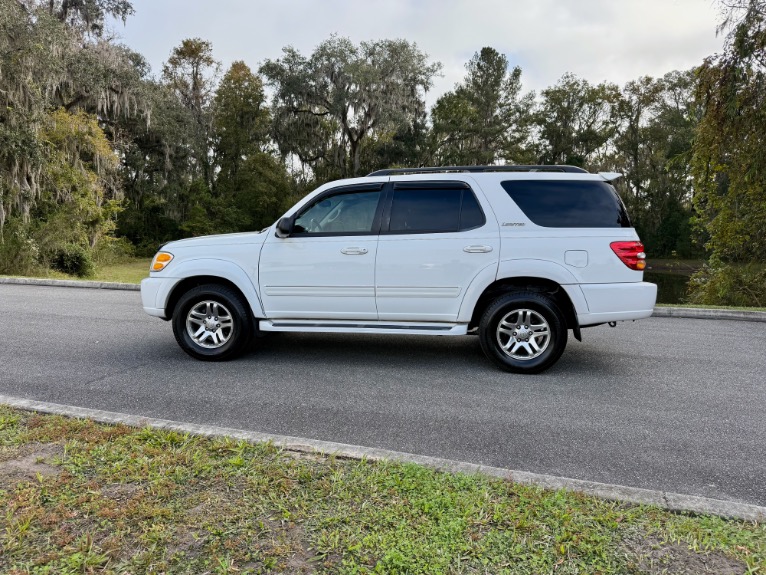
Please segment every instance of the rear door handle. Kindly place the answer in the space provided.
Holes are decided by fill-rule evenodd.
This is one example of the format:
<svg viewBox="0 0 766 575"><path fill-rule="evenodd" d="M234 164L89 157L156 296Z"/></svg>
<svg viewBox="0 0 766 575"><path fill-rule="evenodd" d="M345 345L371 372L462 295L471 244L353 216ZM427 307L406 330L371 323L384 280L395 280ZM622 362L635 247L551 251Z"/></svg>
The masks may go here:
<svg viewBox="0 0 766 575"><path fill-rule="evenodd" d="M366 248L354 247L347 247L340 250L342 254L349 255L363 255L368 253L368 250Z"/></svg>
<svg viewBox="0 0 766 575"><path fill-rule="evenodd" d="M467 253L487 253L491 252L493 248L491 246L481 245L470 245L463 248L463 251Z"/></svg>

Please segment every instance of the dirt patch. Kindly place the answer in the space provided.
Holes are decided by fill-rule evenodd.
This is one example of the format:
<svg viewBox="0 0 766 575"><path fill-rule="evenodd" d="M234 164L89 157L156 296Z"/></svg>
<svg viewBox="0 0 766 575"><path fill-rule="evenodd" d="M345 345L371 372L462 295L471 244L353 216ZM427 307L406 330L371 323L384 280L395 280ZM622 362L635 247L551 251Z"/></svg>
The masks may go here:
<svg viewBox="0 0 766 575"><path fill-rule="evenodd" d="M316 569L315 564L319 560L308 546L303 528L301 526L293 524L286 529L285 534L288 543L293 551L293 553L287 563L288 573L305 574L314 573Z"/></svg>
<svg viewBox="0 0 766 575"><path fill-rule="evenodd" d="M207 541L207 536L204 534L201 535L188 529L181 527L176 533L171 544L167 547L166 556L169 558L177 558L180 556L188 560L202 556L204 551L204 547Z"/></svg>
<svg viewBox="0 0 766 575"><path fill-rule="evenodd" d="M624 541L623 546L628 555L632 558L639 571L648 575L701 575L705 574L726 575L744 575L747 571L746 563L719 552L702 552L694 551L684 544L674 543L664 543L655 537L635 535Z"/></svg>
<svg viewBox="0 0 766 575"><path fill-rule="evenodd" d="M39 475L45 477L57 476L64 470L60 467L52 464L54 458L62 456L64 452L63 446L58 444L31 444L24 447L14 458L0 462L0 478L17 479L35 479Z"/></svg>
<svg viewBox="0 0 766 575"><path fill-rule="evenodd" d="M112 484L105 486L100 490L103 497L119 502L124 502L128 500L140 489L139 485L131 483L124 484Z"/></svg>

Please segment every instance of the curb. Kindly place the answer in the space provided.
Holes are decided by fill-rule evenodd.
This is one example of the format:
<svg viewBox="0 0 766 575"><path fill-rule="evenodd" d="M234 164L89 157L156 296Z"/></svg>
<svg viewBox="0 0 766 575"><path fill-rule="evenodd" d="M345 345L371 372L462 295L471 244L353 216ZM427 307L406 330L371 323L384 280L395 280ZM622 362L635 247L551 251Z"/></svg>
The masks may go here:
<svg viewBox="0 0 766 575"><path fill-rule="evenodd" d="M228 437L253 442L270 442L288 451L304 453L332 454L349 459L379 461L383 460L418 464L441 471L455 473L477 474L509 480L520 484L533 485L552 490L565 489L608 500L656 506L668 510L712 515L749 521L766 521L766 507L702 497L532 473L394 451L325 441L262 433L223 427L195 424L37 401L0 395L0 404L24 410L80 418L87 418L98 422L176 431L206 437Z"/></svg>
<svg viewBox="0 0 766 575"><path fill-rule="evenodd" d="M134 291L140 291L140 285L128 283L75 280L42 279L30 278L4 277L0 277L0 284L26 285L59 287L85 288L96 289L104 289Z"/></svg>
<svg viewBox="0 0 766 575"><path fill-rule="evenodd" d="M746 311L718 309L687 308L675 307L655 307L652 317L665 317L699 319L713 319L742 321L761 322L766 322L766 312L756 311Z"/></svg>
<svg viewBox="0 0 766 575"><path fill-rule="evenodd" d="M655 307L651 317L699 319L716 319L761 322L766 322L766 312L752 311L723 310L696 308L666 307ZM134 291L140 291L140 285L127 283L89 281L4 277L0 277L0 284L29 285L59 287L64 287Z"/></svg>

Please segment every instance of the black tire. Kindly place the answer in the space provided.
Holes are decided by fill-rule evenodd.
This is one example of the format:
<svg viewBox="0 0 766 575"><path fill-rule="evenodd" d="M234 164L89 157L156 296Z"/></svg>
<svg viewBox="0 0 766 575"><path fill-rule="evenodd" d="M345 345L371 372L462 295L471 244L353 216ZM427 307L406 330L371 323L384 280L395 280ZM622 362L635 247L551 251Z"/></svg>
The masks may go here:
<svg viewBox="0 0 766 575"><path fill-rule="evenodd" d="M479 327L480 344L485 355L502 369L511 372L529 374L539 373L551 367L561 356L566 346L568 334L564 317L554 300L544 294L536 292L513 292L498 297L491 303L482 316ZM521 322L517 322L521 318L538 321L537 326L546 325L548 336L542 327L530 330ZM502 320L507 329L498 329ZM528 321L527 327L534 322ZM517 353L511 353L514 348Z"/></svg>
<svg viewBox="0 0 766 575"><path fill-rule="evenodd" d="M181 296L175 307L172 319L173 331L177 342L186 353L195 358L206 361L221 361L231 359L245 351L253 335L253 321L243 297L233 289L217 284L205 284L191 289ZM214 315L213 310L221 312L221 323L211 325L210 335L205 333L195 339L192 329L202 328L206 321L213 322L220 319ZM203 318L199 311L208 309L211 314ZM216 330L216 326L226 325L220 330ZM205 337L204 342L197 341Z"/></svg>

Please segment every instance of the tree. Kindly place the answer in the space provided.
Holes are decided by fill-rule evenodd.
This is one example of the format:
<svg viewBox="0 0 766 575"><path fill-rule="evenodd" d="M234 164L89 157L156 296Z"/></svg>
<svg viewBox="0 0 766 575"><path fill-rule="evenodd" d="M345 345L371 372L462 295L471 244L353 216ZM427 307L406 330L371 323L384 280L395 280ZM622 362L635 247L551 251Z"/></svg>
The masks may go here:
<svg viewBox="0 0 766 575"><path fill-rule="evenodd" d="M529 133L528 117L533 104L534 93L521 97L521 69L516 67L509 71L509 64L507 58L490 47L485 47L466 64L467 74L463 83L438 99L432 111L434 137L438 162L445 164L491 164L500 159L519 162L526 161L525 151Z"/></svg>
<svg viewBox="0 0 766 575"><path fill-rule="evenodd" d="M708 57L698 71L699 85L697 95L704 112L694 146L693 174L696 191L694 201L700 227L709 234L710 269L697 278L696 296L701 301L710 303L733 302L766 305L766 271L754 264L766 262L766 156L763 151L766 140L766 0L731 0L722 3L726 15L719 31L727 31L724 52L720 55Z"/></svg>
<svg viewBox="0 0 766 575"><path fill-rule="evenodd" d="M541 92L542 100L535 117L541 148L538 159L539 163L562 164L571 164L584 167L596 164L601 160L606 150L606 145L615 133L617 128L617 123L614 116L616 103L619 97L619 88L613 84L605 83L594 86L583 80L567 72L556 85Z"/></svg>
<svg viewBox="0 0 766 575"><path fill-rule="evenodd" d="M262 80L242 61L235 61L223 77L215 95L215 108L213 121L216 135L216 158L220 171L217 183L235 178L242 164L249 156L264 150L269 140L269 132L271 117L268 109L265 104L265 97Z"/></svg>
<svg viewBox="0 0 766 575"><path fill-rule="evenodd" d="M134 11L131 0L41 0L37 3L47 7L50 14L69 27L100 37L104 31L104 23L107 16L120 19L124 22Z"/></svg>
<svg viewBox="0 0 766 575"><path fill-rule="evenodd" d="M645 77L627 83L616 103L616 114L618 130L611 143L614 153L601 165L625 173L625 178L617 183L635 225L651 256L670 256L673 252L686 258L693 255L690 224L692 188L690 174L691 149L699 113L693 101L695 82L693 71L670 73L660 79Z"/></svg>
<svg viewBox="0 0 766 575"><path fill-rule="evenodd" d="M284 48L283 57L275 61L267 60L260 70L274 89L273 112L274 116L273 135L283 156L293 154L326 177L333 175L346 176L360 174L363 145L376 134L391 133L407 126L423 107L423 95L440 69L440 64L430 64L426 55L413 44L403 40L383 40L355 45L348 39L333 36L319 45L308 59L291 47Z"/></svg>
<svg viewBox="0 0 766 575"><path fill-rule="evenodd" d="M212 56L212 46L210 42L195 38L183 40L180 46L174 48L168 61L163 65L162 77L165 83L176 96L184 107L189 110L194 120L195 128L193 147L191 158L193 162L190 168L194 176L203 180L208 186L212 185L213 175L209 156L212 131L212 117L211 106L220 65Z"/></svg>
<svg viewBox="0 0 766 575"><path fill-rule="evenodd" d="M270 224L288 207L285 203L291 199L289 177L283 164L269 152L270 112L266 106L262 80L243 62L235 61L224 76L216 92L214 101L215 155L217 163L216 194L208 203L208 218L216 222L219 230L240 231L259 229Z"/></svg>

